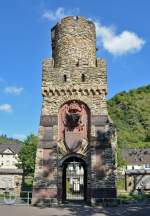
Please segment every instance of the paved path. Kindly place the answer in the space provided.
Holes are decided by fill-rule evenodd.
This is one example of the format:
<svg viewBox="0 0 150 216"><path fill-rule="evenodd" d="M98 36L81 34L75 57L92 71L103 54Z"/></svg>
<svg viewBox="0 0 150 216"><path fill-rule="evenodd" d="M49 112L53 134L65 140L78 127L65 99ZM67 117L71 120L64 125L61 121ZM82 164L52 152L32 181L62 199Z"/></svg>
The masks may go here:
<svg viewBox="0 0 150 216"><path fill-rule="evenodd" d="M94 208L87 206L81 207L83 206L72 206L66 207L68 206L56 208L40 208L24 206L11 206L1 205L0 208L0 216L132 216L149 216L150 214L150 205L140 206L127 206L129 205L124 206L104 208L100 207L96 207Z"/></svg>

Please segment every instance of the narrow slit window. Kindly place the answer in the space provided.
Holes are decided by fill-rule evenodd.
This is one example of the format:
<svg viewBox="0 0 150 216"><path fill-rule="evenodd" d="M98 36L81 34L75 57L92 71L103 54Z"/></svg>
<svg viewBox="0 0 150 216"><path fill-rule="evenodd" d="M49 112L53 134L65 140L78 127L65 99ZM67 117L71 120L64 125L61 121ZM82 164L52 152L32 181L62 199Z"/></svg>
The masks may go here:
<svg viewBox="0 0 150 216"><path fill-rule="evenodd" d="M85 83L85 74L82 74L81 78L83 83L84 81Z"/></svg>
<svg viewBox="0 0 150 216"><path fill-rule="evenodd" d="M65 83L67 80L67 78L66 73L63 77Z"/></svg>

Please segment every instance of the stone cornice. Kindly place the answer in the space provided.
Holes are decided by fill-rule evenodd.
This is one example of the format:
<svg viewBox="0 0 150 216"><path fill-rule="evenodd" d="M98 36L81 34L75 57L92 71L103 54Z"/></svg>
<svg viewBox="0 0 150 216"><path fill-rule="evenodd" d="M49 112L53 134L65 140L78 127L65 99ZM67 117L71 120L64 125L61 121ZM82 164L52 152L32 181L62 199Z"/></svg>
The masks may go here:
<svg viewBox="0 0 150 216"><path fill-rule="evenodd" d="M42 95L45 96L60 96L69 95L67 96L76 95L87 96L106 95L107 93L107 87L106 85L94 86L87 85L83 87L81 85L69 86L70 85L62 87L60 86L53 86L55 85L47 87L42 87Z"/></svg>

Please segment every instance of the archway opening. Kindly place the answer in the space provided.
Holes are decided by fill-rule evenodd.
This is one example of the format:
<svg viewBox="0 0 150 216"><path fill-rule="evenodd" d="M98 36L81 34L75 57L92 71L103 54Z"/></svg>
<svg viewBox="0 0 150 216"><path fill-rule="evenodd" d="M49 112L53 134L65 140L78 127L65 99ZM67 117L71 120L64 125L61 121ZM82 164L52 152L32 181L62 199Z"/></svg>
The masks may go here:
<svg viewBox="0 0 150 216"><path fill-rule="evenodd" d="M64 201L78 201L76 202L86 201L87 180L87 169L86 164L84 160L80 158L75 156L71 156L63 162L63 166L62 185L62 190L63 188L62 199Z"/></svg>

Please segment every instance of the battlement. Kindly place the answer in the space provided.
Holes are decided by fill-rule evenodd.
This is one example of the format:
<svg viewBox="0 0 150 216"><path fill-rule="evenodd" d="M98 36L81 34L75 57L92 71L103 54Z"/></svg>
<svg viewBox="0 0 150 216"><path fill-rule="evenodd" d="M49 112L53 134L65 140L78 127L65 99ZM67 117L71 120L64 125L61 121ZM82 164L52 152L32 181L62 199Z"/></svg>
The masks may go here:
<svg viewBox="0 0 150 216"><path fill-rule="evenodd" d="M70 16L64 18L55 26L51 29L52 51L52 56L54 60L54 66L57 67L64 67L70 65L70 66L79 67L95 67L96 65L96 37L95 26L93 22L88 20L83 17L78 16L74 17Z"/></svg>

